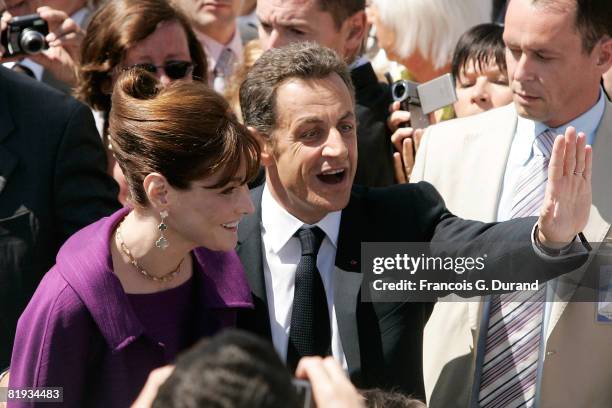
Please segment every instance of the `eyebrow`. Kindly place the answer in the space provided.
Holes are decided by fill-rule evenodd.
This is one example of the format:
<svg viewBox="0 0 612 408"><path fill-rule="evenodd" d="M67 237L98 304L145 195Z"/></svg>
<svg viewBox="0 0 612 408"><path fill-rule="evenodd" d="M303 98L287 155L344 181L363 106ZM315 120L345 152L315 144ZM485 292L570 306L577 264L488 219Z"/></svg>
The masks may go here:
<svg viewBox="0 0 612 408"><path fill-rule="evenodd" d="M311 117L307 117L298 119L297 124L298 125L300 126L304 124L320 123L324 122L323 120L318 117L314 116L309 116ZM348 111L338 120L341 121L346 120L350 118L354 118L355 116L354 112L350 111Z"/></svg>

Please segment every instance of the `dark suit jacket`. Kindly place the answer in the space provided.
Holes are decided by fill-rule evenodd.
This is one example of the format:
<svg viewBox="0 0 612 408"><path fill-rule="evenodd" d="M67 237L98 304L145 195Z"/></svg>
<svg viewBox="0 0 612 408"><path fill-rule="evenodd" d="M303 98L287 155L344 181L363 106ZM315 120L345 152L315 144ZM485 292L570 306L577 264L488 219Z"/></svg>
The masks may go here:
<svg viewBox="0 0 612 408"><path fill-rule="evenodd" d="M586 260L586 256L575 257L570 261L560 261L554 264L546 263L534 253L530 236L536 217L513 220L502 225L493 223L488 224L460 219L448 212L441 197L430 184L424 182L383 188L354 187L349 204L342 212L334 272L335 287L334 300L341 339L352 381L360 388L381 387L387 389L394 388L423 397L422 356L422 331L434 304L412 303L369 303L361 301L360 287L362 282L360 267L361 242L406 242L457 241L457 254L464 256L477 256L487 253L490 260L497 260L493 268L507 264L510 256L517 270L528 274L535 270L543 281L577 267ZM245 268L253 296L254 310L240 312L237 325L271 340L271 334L263 269L261 230L261 199L263 186L251 191L256 211L241 222L237 250ZM516 241L517 247L510 253L498 243L506 241ZM474 279L468 271L459 279Z"/></svg>
<svg viewBox="0 0 612 408"><path fill-rule="evenodd" d="M79 102L24 75L0 67L0 367L8 366L17 321L43 275L54 263L56 253L63 242L72 234L81 228L119 208L115 182L105 173L107 159L90 110Z"/></svg>
<svg viewBox="0 0 612 408"><path fill-rule="evenodd" d="M355 184L373 187L388 186L394 184L394 175L392 155L393 147L390 139L391 134L387 127L388 108L392 100L389 86L379 83L370 62L351 70L351 76L355 88L356 104L355 110L358 121L357 135L358 141L358 157L359 157L355 179Z"/></svg>

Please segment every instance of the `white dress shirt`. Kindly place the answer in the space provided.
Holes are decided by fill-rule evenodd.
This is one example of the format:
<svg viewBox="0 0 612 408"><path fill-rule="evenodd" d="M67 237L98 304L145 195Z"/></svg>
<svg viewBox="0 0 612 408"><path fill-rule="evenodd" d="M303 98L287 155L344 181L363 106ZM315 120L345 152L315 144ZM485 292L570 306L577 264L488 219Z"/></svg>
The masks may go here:
<svg viewBox="0 0 612 408"><path fill-rule="evenodd" d="M282 360L286 361L287 350L291 320L296 269L301 257L301 248L299 238L292 236L305 224L285 210L273 197L266 184L262 196L262 243L264 275L272 338L274 346ZM333 357L347 370L347 364L341 342L334 303L334 288L333 275L341 215L341 211L336 211L328 214L321 220L315 224L325 232L325 237L318 252L317 265L325 289L331 326L331 349Z"/></svg>
<svg viewBox="0 0 612 408"><path fill-rule="evenodd" d="M225 79L217 80L215 84L216 78L214 74L215 67L224 49L228 48L232 51L235 64L241 64L243 60L243 48L238 27L236 25L236 29L232 38L226 45L222 44L205 34L198 32L196 34L204 49L206 55L208 68L208 85L218 92L223 92L225 88Z"/></svg>

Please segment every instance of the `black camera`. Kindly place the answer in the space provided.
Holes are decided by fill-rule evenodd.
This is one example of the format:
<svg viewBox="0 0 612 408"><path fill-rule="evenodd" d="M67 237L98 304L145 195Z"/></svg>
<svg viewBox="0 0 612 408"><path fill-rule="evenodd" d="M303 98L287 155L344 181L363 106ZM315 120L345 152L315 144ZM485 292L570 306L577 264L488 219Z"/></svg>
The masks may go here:
<svg viewBox="0 0 612 408"><path fill-rule="evenodd" d="M49 31L47 22L37 14L31 14L12 18L7 24L7 28L0 34L0 41L6 50L3 57L11 57L24 54L35 54L49 48L45 38Z"/></svg>

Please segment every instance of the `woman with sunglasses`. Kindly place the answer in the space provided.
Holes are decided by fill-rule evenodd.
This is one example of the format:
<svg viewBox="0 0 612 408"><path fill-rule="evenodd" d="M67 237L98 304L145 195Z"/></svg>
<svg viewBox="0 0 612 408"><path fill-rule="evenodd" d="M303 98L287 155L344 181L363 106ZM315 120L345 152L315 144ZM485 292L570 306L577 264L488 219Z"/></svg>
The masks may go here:
<svg viewBox="0 0 612 408"><path fill-rule="evenodd" d="M139 69L120 74L113 92L109 132L114 155L127 180L130 205L74 234L59 251L55 266L46 274L19 321L12 356L9 386L14 389L29 387L63 387L63 404L50 404L39 399L34 402L9 402L9 407L128 407L137 396L151 371L172 362L176 355L202 338L234 325L238 310L252 307L249 287L241 263L234 250L237 240L237 226L242 216L253 211L246 183L253 178L259 167L259 145L232 113L226 101L203 83L178 81L165 87L151 74ZM45 394L51 403L60 395Z"/></svg>
<svg viewBox="0 0 612 408"><path fill-rule="evenodd" d="M79 80L76 90L77 96L97 112L96 117L104 142L108 147L108 113L111 107L111 92L114 83L122 71L134 67L139 67L154 74L164 86L175 80L206 82L206 58L201 46L184 15L166 0L112 0L101 7L91 20L81 47L81 64L79 70ZM119 200L126 205L127 189L124 177L109 151L109 170L120 186Z"/></svg>

